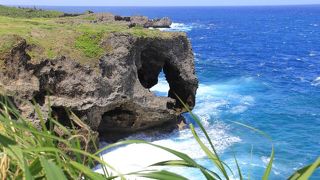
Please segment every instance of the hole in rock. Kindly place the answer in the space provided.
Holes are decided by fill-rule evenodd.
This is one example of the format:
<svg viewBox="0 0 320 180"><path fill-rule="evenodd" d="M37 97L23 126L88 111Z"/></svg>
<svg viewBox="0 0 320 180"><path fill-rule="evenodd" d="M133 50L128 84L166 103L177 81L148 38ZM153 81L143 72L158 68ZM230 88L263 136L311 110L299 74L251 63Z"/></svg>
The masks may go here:
<svg viewBox="0 0 320 180"><path fill-rule="evenodd" d="M143 87L152 90L150 91L154 91L157 96L167 96L167 94L169 90L169 85L167 81L165 80L165 76L162 70L164 65L167 60L168 59L156 50L152 48L147 48L141 52L140 58L141 62L141 66L138 70L138 76L139 80Z"/></svg>
<svg viewBox="0 0 320 180"><path fill-rule="evenodd" d="M192 87L189 87L188 82L184 80L183 79L178 68L174 65L167 61L164 65L163 70L170 87L168 94L168 98L169 97L176 99L176 108L180 108L184 106L180 103L180 100L176 97L178 96L183 102L192 107L194 106L195 98L195 97L192 92Z"/></svg>
<svg viewBox="0 0 320 180"><path fill-rule="evenodd" d="M184 106L180 102L176 96L177 95L180 99L191 107L194 107L195 98L192 91L192 87L189 82L183 79L184 74L181 74L179 67L182 65L174 64L178 62L171 62L171 58L166 56L171 54L168 53L166 54L154 48L149 47L141 52L140 57L140 62L138 62L138 76L139 80L143 87L150 89L155 92L156 95L161 96L167 96L176 100L175 108L180 108ZM172 105L168 105L168 108L173 108Z"/></svg>
<svg viewBox="0 0 320 180"><path fill-rule="evenodd" d="M35 102L39 104L41 106L43 106L45 103L45 93L41 92L40 92L36 93L36 95L34 97Z"/></svg>
<svg viewBox="0 0 320 180"><path fill-rule="evenodd" d="M71 121L70 116L69 114L64 107L52 107L52 117L53 119L58 121L61 124L66 127L70 127L71 129L72 125L72 119ZM50 123L50 121L47 121L47 124L46 124L49 129ZM75 126L74 122L73 125Z"/></svg>
<svg viewBox="0 0 320 180"><path fill-rule="evenodd" d="M149 90L153 92L158 96L166 96L167 98L170 87L165 77L165 74L161 71L158 78L158 83Z"/></svg>
<svg viewBox="0 0 320 180"><path fill-rule="evenodd" d="M102 120L99 126L98 131L105 131L105 129L115 130L120 129L124 130L128 128L129 129L133 126L137 118L137 114L135 112L125 109L121 107L118 107L110 111L106 112L102 115Z"/></svg>

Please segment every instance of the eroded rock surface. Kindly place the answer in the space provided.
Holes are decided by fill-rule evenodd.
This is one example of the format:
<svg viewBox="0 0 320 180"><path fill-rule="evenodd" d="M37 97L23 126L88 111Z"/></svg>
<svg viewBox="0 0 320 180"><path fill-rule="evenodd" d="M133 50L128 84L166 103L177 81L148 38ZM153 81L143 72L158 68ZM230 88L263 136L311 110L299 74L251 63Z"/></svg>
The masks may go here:
<svg viewBox="0 0 320 180"><path fill-rule="evenodd" d="M68 109L72 111L94 130L102 133L109 132L133 132L163 125L165 123L175 124L180 114L185 111L175 96L177 95L192 108L195 104L195 96L198 85L198 81L195 74L192 49L189 41L184 33L178 33L170 38L162 37L137 37L124 33L113 33L101 42L102 46L108 45L109 49L101 59L98 70L80 64L63 56L53 59L45 59L38 63L31 63L30 56L26 53L27 43L24 39L17 37L13 47L10 51L2 55L1 62L4 66L0 72L0 88L3 93L12 97L17 108L21 111L23 115L33 120L34 124L39 124L37 115L31 102L35 100L40 106L42 111L47 112L50 105L54 114L62 124L67 125L70 120L66 111ZM167 97L158 97L148 90L158 83L158 74L163 70L170 87Z"/></svg>
<svg viewBox="0 0 320 180"><path fill-rule="evenodd" d="M170 28L170 27L172 23L171 19L167 17L155 19L150 19L146 16L120 16L116 15L115 17L114 15L114 20L117 21L128 22L130 27L139 26L146 28L151 28L149 27L156 28Z"/></svg>

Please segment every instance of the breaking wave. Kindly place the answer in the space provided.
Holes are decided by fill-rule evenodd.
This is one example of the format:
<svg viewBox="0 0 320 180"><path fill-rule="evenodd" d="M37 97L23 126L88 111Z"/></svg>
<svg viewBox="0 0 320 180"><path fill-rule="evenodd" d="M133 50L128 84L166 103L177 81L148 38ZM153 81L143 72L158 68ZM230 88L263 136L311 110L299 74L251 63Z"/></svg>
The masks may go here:
<svg viewBox="0 0 320 180"><path fill-rule="evenodd" d="M312 83L313 86L320 86L320 76L316 78Z"/></svg>
<svg viewBox="0 0 320 180"><path fill-rule="evenodd" d="M132 145L123 146L112 151L104 152L101 156L105 162L107 162L122 173L126 173L140 170L145 168L152 164L163 161L168 160L174 160L179 158L163 150L154 147L149 145L139 144L130 144ZM126 139L139 139L146 140L155 144L170 148L187 154L191 157L195 159L200 159L206 156L201 149L191 133L190 129L186 129L181 131L176 131L172 133L166 134L157 134L153 136L142 134L144 133L137 134L129 137ZM229 128L224 122L216 121L207 127L209 136L210 136L215 147L218 152L221 153L226 149L235 143L242 141L240 138L232 135L228 132ZM198 131L201 139L206 142L204 134ZM102 170L98 167L96 172L102 172ZM107 144L102 144L103 147Z"/></svg>
<svg viewBox="0 0 320 180"><path fill-rule="evenodd" d="M170 27L171 28L158 28L159 30L164 31L178 32L180 31L187 32L191 31L193 27L191 25L187 25L183 23L172 23Z"/></svg>

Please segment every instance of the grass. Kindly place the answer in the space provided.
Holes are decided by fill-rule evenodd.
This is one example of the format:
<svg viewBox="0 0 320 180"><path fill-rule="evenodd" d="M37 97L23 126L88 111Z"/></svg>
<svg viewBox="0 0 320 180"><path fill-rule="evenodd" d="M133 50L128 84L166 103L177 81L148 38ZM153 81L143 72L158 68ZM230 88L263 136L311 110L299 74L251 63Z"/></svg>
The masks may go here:
<svg viewBox="0 0 320 180"><path fill-rule="evenodd" d="M64 14L63 12L55 11L47 11L39 9L31 8L20 8L4 6L0 5L0 16L18 17L27 18L49 18L60 17L64 16Z"/></svg>
<svg viewBox="0 0 320 180"><path fill-rule="evenodd" d="M7 54L8 54L14 45L18 42L19 38L19 37L14 35L11 35L7 36L0 36L0 69L1 71L4 67L4 59L6 55Z"/></svg>
<svg viewBox="0 0 320 180"><path fill-rule="evenodd" d="M122 174L115 169L109 164L101 160L99 156L100 153L111 148L129 144L145 144L159 148L172 154L180 159L155 163L149 167L161 166L166 167L171 166L198 169L204 176L207 180L220 179L231 179L235 177L243 180L242 171L235 157L235 162L237 166L237 173L234 173L226 163L221 160L214 147L209 136L197 117L191 113L200 129L196 129L190 123L190 130L201 148L212 163L212 167L216 167L215 172L200 165L188 155L172 149L140 140L130 140L117 142L99 150L95 148L95 152L91 152L88 148L91 142L94 146L96 136L86 125L71 112L69 112L72 122L74 128L69 128L65 127L52 117L51 112L48 113L48 122L44 123L43 115L36 104L35 108L38 116L41 122L41 129L37 128L27 119L23 118L10 102L7 98L1 98L0 106L0 179L84 179L113 179L117 178L124 179L133 175L136 177L144 177L163 180L171 179L176 180L186 180L185 176L162 170L143 170L126 174ZM320 165L320 156L315 162L296 171L289 179L291 180L308 179L312 174ZM268 179L271 172L274 156L274 150L272 146L271 156L262 179ZM99 174L91 170L97 163L101 164L104 174ZM271 140L266 134L252 127L239 123L239 125L252 130ZM199 131L203 132L209 144L208 147L198 135ZM54 133L54 128L58 128L65 133L61 136Z"/></svg>
<svg viewBox="0 0 320 180"><path fill-rule="evenodd" d="M19 40L19 36L14 35L10 35L8 36L4 36L0 37L0 55L3 54L9 53L9 52L12 48L17 42Z"/></svg>
<svg viewBox="0 0 320 180"><path fill-rule="evenodd" d="M85 32L81 35L76 38L75 43L75 47L84 53L87 57L92 58L99 57L97 56L102 56L103 52L104 52L103 48L99 46L99 42L100 43L104 33L102 32L104 31L98 32L86 31L88 32Z"/></svg>
<svg viewBox="0 0 320 180"><path fill-rule="evenodd" d="M26 39L31 48L29 48L27 52L31 57L33 62L38 62L44 59L53 58L60 56L65 56L70 58L83 64L95 67L97 66L101 56L112 49L109 46L103 47L101 42L105 39L112 33L125 33L140 38L158 38L162 39L171 38L179 33L162 32L158 30L152 30L141 28L130 28L124 25L115 23L103 24L97 24L89 23L89 21L83 20L83 17L45 18L34 18L30 19L24 18L15 18L4 16L0 16L0 36L1 40L0 44L10 44L10 38L6 38L6 36L13 36L11 35L19 36ZM2 54L0 50L0 56Z"/></svg>

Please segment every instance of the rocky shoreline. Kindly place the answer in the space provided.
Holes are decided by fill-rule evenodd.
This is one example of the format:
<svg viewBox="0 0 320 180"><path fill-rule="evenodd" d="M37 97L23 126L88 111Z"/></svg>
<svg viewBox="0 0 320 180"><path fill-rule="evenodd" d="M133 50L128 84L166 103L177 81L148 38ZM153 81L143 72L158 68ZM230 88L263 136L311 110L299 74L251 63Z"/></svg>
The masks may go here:
<svg viewBox="0 0 320 180"><path fill-rule="evenodd" d="M52 109L52 114L63 126L71 126L70 110L94 131L105 137L111 137L116 134L127 134L155 128L170 129L176 127L177 122L182 121L181 114L186 111L178 100L176 95L192 108L195 104L195 98L198 82L195 72L194 59L191 45L185 33L172 33L168 36L149 37L145 36L139 37L133 34L124 32L112 32L98 41L99 45L103 50L103 55L97 58L98 63L97 67L93 67L79 63L78 61L63 53L53 58L43 58L39 61L33 61L32 52L32 45L27 41L28 37L17 35L6 35L11 38L1 38L10 40L11 46L1 53L0 90L2 94L10 97L21 114L28 119L32 119L32 123L40 126L40 119L34 108L33 101L38 104L46 121L48 113ZM126 17L114 16L114 22L124 23L130 27L134 26L153 27L169 27L172 22L168 19L150 20L145 17ZM159 74L162 70L170 87L167 97L158 97L148 89L157 84ZM91 23L110 23L105 17L106 14L87 14L101 19ZM57 22L84 22L74 19L58 19Z"/></svg>

